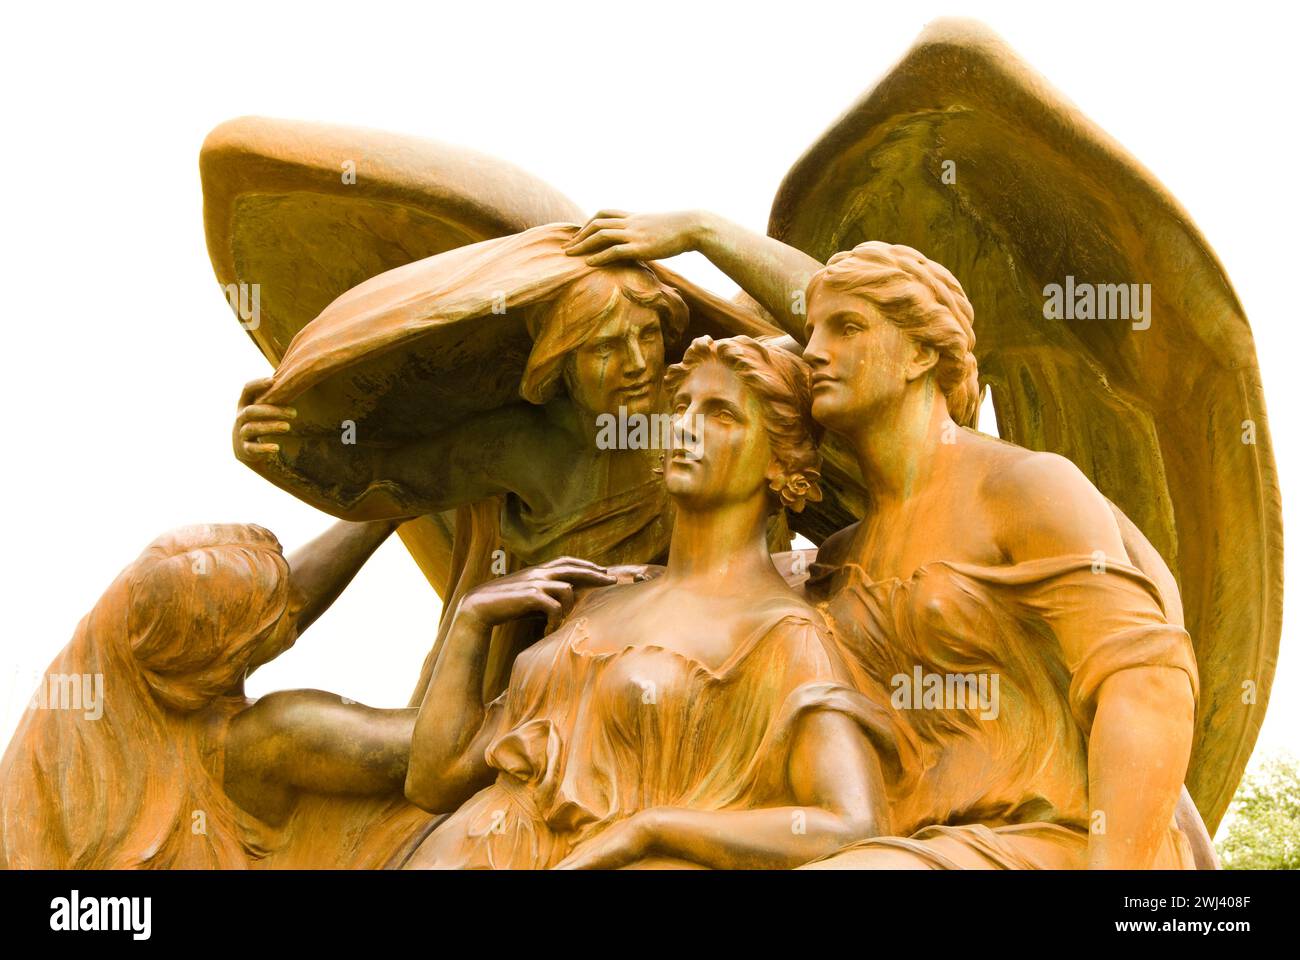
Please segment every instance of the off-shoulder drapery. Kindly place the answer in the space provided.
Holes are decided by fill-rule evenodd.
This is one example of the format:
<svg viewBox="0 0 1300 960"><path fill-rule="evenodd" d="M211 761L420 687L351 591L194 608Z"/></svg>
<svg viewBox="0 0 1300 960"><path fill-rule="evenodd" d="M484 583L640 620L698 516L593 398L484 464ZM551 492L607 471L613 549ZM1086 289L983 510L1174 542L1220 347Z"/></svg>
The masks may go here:
<svg viewBox="0 0 1300 960"><path fill-rule="evenodd" d="M832 639L811 609L782 600L722 665L715 668L663 646L598 644L589 633L589 607L579 609L559 630L518 656L507 691L491 705L486 722L501 730L485 752L498 777L435 829L407 866L432 868L549 868L610 826L645 808L665 806L727 811L794 804L787 773L788 756L800 719L817 710L836 710L850 716L872 737L888 720L853 688Z"/></svg>
<svg viewBox="0 0 1300 960"><path fill-rule="evenodd" d="M1089 556L1063 556L1000 566L939 562L925 564L908 579L871 580L856 563L832 569L813 567L810 594L818 597L859 689L875 703L889 706L898 753L884 755L892 822L899 836L866 841L827 862L851 866L884 862L878 852L891 850L897 863L934 867L1083 867L1092 820L1088 801L1088 738L1103 682L1120 671L1142 667L1169 667L1185 673L1195 695L1199 678L1187 631L1168 623L1157 588L1135 567ZM1156 866L1193 867L1186 839L1172 823ZM931 676L941 677L945 693L938 706L920 701L909 688ZM986 700L948 696L962 685L949 678L985 679Z"/></svg>

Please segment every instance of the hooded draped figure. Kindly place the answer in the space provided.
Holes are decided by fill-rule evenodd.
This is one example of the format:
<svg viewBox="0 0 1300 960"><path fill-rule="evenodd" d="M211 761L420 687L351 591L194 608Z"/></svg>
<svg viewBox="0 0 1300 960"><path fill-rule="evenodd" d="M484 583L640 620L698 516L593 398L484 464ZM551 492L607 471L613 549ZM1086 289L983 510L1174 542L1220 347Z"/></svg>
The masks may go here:
<svg viewBox="0 0 1300 960"><path fill-rule="evenodd" d="M288 565L273 534L255 525L208 525L183 528L158 538L115 579L47 670L41 689L102 677L102 710L75 709L38 695L24 716L0 766L0 865L10 868L244 868L265 854L274 841L265 826L240 810L223 791L224 733L232 715L247 706L241 684L249 667L269 659L293 643Z"/></svg>

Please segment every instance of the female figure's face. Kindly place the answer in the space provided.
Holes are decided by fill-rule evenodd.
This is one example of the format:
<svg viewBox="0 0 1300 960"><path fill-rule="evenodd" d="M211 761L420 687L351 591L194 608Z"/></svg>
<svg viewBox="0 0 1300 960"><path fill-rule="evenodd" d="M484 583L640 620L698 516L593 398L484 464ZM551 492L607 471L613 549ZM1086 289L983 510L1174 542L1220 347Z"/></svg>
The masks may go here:
<svg viewBox="0 0 1300 960"><path fill-rule="evenodd" d="M809 298L807 330L810 338L802 357L811 367L812 415L827 429L847 434L871 421L901 397L907 382L925 369L917 366L919 346L866 299L824 287L817 287Z"/></svg>
<svg viewBox="0 0 1300 960"><path fill-rule="evenodd" d="M665 481L669 492L679 503L695 509L706 509L747 500L757 495L766 496L773 455L760 401L723 362L707 361L690 371L673 398L674 445L665 463Z"/></svg>
<svg viewBox="0 0 1300 960"><path fill-rule="evenodd" d="M662 386L665 369L663 337L659 314L652 308L621 298L619 304L599 329L566 359L565 378L569 396L579 408L593 414L607 413L617 416L621 406L629 413L649 414L662 410Z"/></svg>

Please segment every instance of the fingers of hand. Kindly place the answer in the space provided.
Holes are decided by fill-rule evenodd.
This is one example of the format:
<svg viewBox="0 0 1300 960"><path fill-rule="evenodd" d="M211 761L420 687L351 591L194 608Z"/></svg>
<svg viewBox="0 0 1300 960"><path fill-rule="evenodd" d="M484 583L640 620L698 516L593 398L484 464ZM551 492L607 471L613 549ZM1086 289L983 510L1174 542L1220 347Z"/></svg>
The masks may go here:
<svg viewBox="0 0 1300 960"><path fill-rule="evenodd" d="M566 246L571 247L581 242L599 231L606 229L621 229L624 225L622 217L607 217L598 215L586 223L570 241Z"/></svg>
<svg viewBox="0 0 1300 960"><path fill-rule="evenodd" d="M530 578L539 581L557 580L577 585L605 585L615 583L618 578L605 568L589 561L566 557L550 561L530 571Z"/></svg>
<svg viewBox="0 0 1300 960"><path fill-rule="evenodd" d="M241 423L253 421L285 421L294 419L298 416L296 408L264 404L250 404L241 408L237 419Z"/></svg>
<svg viewBox="0 0 1300 960"><path fill-rule="evenodd" d="M617 579L638 582L653 579L664 572L664 566L651 564L623 564L609 567L608 572Z"/></svg>
<svg viewBox="0 0 1300 960"><path fill-rule="evenodd" d="M253 441L262 436L277 434L286 434L291 432L291 424L286 421L268 420L255 420L243 422L239 428L239 436L246 441Z"/></svg>
<svg viewBox="0 0 1300 960"><path fill-rule="evenodd" d="M583 226L567 246L571 246L585 239L595 232L605 228L620 228L624 226L626 221L631 215L625 211L605 209L598 212Z"/></svg>
<svg viewBox="0 0 1300 960"><path fill-rule="evenodd" d="M614 221L603 221L607 226L598 228L584 237L580 234L570 245L565 248L565 252L570 255L582 255L597 251L614 244L627 242L632 239L631 233L618 222Z"/></svg>
<svg viewBox="0 0 1300 960"><path fill-rule="evenodd" d="M239 403L239 407L244 407L250 404L256 397L260 395L268 389L272 382L272 378L268 377L253 380L248 382L242 389Z"/></svg>
<svg viewBox="0 0 1300 960"><path fill-rule="evenodd" d="M568 555L556 558L538 565L541 568L548 568L558 566L581 566L591 569L604 571L606 567L589 560L578 557Z"/></svg>
<svg viewBox="0 0 1300 960"><path fill-rule="evenodd" d="M541 606L550 614L565 613L572 607L574 596L574 589L571 583L561 580L546 580L544 581L535 581L531 586Z"/></svg>
<svg viewBox="0 0 1300 960"><path fill-rule="evenodd" d="M638 259L638 252L630 243L609 247L587 258L586 263L591 266L601 266L622 260Z"/></svg>

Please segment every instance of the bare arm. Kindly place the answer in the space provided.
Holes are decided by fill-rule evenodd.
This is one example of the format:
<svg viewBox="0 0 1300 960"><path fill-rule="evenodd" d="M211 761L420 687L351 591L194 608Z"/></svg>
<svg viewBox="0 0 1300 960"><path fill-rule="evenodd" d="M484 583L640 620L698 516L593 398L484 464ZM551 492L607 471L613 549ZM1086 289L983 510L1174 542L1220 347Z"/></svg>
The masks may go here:
<svg viewBox="0 0 1300 960"><path fill-rule="evenodd" d="M426 809L439 812L453 810L480 789L492 775L484 757L485 748L497 732L490 725L482 693L493 625L531 615L562 616L573 605L574 585L609 585L616 579L599 566L573 558L563 558L488 582L474 589L461 600L437 658L414 726L412 755L405 786L406 798Z"/></svg>
<svg viewBox="0 0 1300 960"><path fill-rule="evenodd" d="M1088 746L1089 800L1094 818L1089 847L1089 867L1093 869L1150 869L1169 828L1183 788L1193 736L1194 702L1187 675L1171 667L1145 667L1121 671L1108 678L1102 685Z"/></svg>
<svg viewBox="0 0 1300 960"><path fill-rule="evenodd" d="M678 808L653 808L637 814L591 840L558 866L563 869L613 869L647 857L676 858L719 869L791 868L830 854L857 840L889 833L883 781L877 757L863 733L851 719L833 711L817 711L801 722L792 749L788 772L796 805L749 810L707 811Z"/></svg>
<svg viewBox="0 0 1300 960"><path fill-rule="evenodd" d="M1175 667L1152 665L1120 670L1103 681L1096 697L1096 707L1088 743L1089 803L1093 816L1089 845L1089 866L1095 868L1150 868L1156 857L1183 789L1194 729L1194 694L1186 672ZM1012 498L1016 510L1004 510L1003 548L1015 562L1060 555L1104 556L1107 561L1129 562L1121 531L1109 504L1068 460L1046 454L1033 454L1003 477L1006 485L999 495ZM1152 619L1160 617L1153 600ZM1101 638L1081 637L1084 644Z"/></svg>
<svg viewBox="0 0 1300 960"><path fill-rule="evenodd" d="M295 635L299 635L330 607L377 548L397 526L397 521L378 521L367 523L339 521L315 539L294 552L288 559L290 571L289 605L283 629L292 631L282 646L266 646L262 654L249 661L247 672L251 673L287 648Z"/></svg>
<svg viewBox="0 0 1300 960"><path fill-rule="evenodd" d="M404 788L408 800L425 809L442 812L456 809L491 777L483 753L496 731L485 729L486 708L482 698L483 677L490 645L491 625L463 610L458 610L441 648L417 716L412 739L416 760L409 766Z"/></svg>
<svg viewBox="0 0 1300 960"><path fill-rule="evenodd" d="M406 775L415 711L375 709L348 701L334 694L313 690L294 690L271 693L232 719L226 747L225 786L228 794L245 809L270 823L280 823L288 816L299 793L400 796Z"/></svg>
<svg viewBox="0 0 1300 960"><path fill-rule="evenodd" d="M775 239L748 230L714 214L700 211L660 214L630 214L614 210L603 210L587 223L566 249L567 254L585 256L590 264L599 265L622 259L656 260L698 250L765 308L785 331L801 343L807 342L804 326L806 320L805 293L808 282L823 266L819 261Z"/></svg>
<svg viewBox="0 0 1300 960"><path fill-rule="evenodd" d="M297 619L297 631L300 635L334 602L376 550L398 526L398 520L384 520L364 523L341 521L333 525L324 533L289 556L291 583L301 604Z"/></svg>

